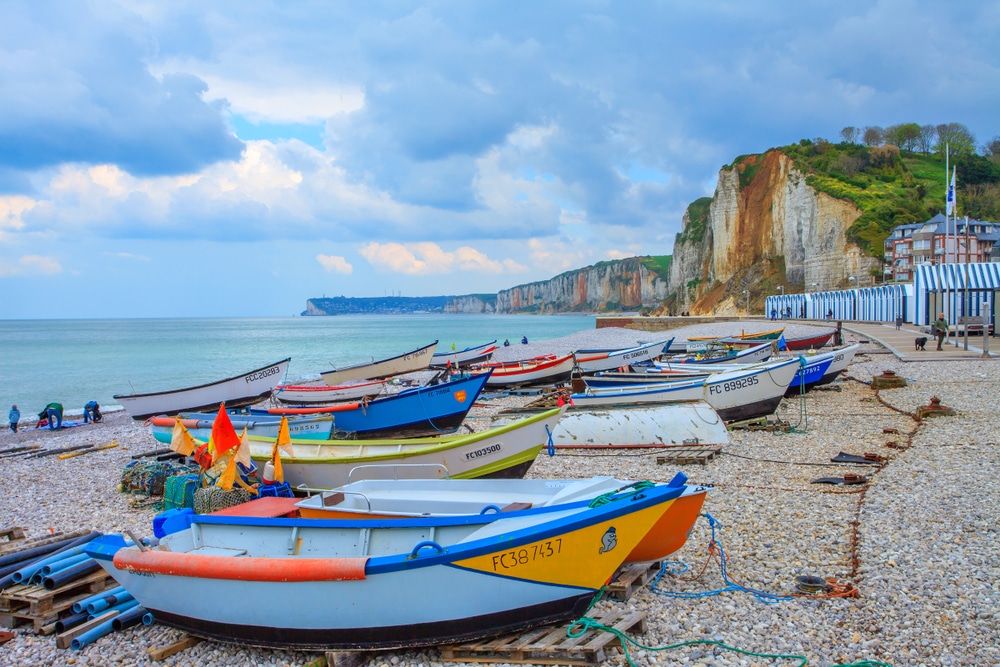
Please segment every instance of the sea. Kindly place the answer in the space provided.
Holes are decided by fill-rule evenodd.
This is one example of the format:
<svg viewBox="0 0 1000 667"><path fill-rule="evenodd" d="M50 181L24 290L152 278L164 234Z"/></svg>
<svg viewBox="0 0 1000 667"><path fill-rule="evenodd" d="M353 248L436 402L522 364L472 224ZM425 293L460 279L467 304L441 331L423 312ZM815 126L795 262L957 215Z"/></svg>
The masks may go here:
<svg viewBox="0 0 1000 667"><path fill-rule="evenodd" d="M84 404L95 399L105 411L121 409L112 396L190 387L231 377L291 357L285 383L318 379L321 371L396 356L438 340L438 351L458 350L496 340L498 344L553 339L596 327L595 316L583 314L521 315L408 314L404 315L352 315L312 317L165 319L0 320L0 422L6 424L9 406L17 404L25 422L51 402L61 402L68 419L82 414Z"/></svg>

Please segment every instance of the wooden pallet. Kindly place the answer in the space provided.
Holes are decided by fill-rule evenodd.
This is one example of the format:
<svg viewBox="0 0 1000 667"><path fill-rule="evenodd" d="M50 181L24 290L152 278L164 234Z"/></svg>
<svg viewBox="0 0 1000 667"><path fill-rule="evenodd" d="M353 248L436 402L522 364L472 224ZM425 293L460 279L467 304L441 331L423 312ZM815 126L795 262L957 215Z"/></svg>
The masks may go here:
<svg viewBox="0 0 1000 667"><path fill-rule="evenodd" d="M13 542L16 540L23 540L25 537L25 533L23 527L4 527L0 529L0 539L6 538L6 542Z"/></svg>
<svg viewBox="0 0 1000 667"><path fill-rule="evenodd" d="M681 465L693 463L704 465L721 452L722 448L718 446L683 446L669 449L665 453L657 455L657 464L670 464Z"/></svg>
<svg viewBox="0 0 1000 667"><path fill-rule="evenodd" d="M618 571L612 581L605 589L605 596L617 600L624 601L629 599L638 590L654 579L661 569L661 562L655 561L648 563L640 563L623 566Z"/></svg>
<svg viewBox="0 0 1000 667"><path fill-rule="evenodd" d="M41 632L43 627L57 621L60 613L72 608L73 603L116 586L116 582L105 571L101 570L66 584L54 590L48 590L39 585L15 585L8 588L0 595L0 626L11 628L30 622L34 624L34 630Z"/></svg>
<svg viewBox="0 0 1000 667"><path fill-rule="evenodd" d="M607 649L621 644L613 633L591 629L579 637L568 637L567 632L569 625L548 626L483 642L476 642L441 647L442 661L529 664L600 666L608 661ZM645 615L637 612L626 613L615 611L591 616L597 621L622 632L641 634L645 633Z"/></svg>

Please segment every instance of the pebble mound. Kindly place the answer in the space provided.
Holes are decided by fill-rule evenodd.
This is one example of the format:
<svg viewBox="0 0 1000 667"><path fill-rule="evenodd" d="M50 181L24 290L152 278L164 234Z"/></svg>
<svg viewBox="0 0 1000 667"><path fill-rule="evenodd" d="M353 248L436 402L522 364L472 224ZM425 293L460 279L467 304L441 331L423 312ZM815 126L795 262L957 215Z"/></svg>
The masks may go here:
<svg viewBox="0 0 1000 667"><path fill-rule="evenodd" d="M711 561L700 578L690 581L664 574L653 589L649 584L625 602L601 600L598 609L645 612L647 632L634 639L651 648L707 639L755 653L801 655L820 667L874 659L894 665L1000 665L1000 480L1000 421L1000 376L993 360L902 363L877 345L867 342L843 378L824 389L781 402L777 415L789 431L734 430L724 452L703 466L658 466L655 450L606 451L561 450L552 458L542 453L527 475L531 477L579 477L602 474L634 479L669 480L679 468L694 482L714 486L703 509L717 521L715 537L727 557L728 583ZM0 450L31 443L50 449L117 442L119 446L68 459L1 457L0 526L22 526L31 538L56 530L131 531L146 536L157 511L140 498L116 491L122 469L134 455L161 448L144 426L119 413L108 414L102 424L56 431L26 429L0 435ZM180 632L156 624L113 633L78 651L56 649L54 637L37 635L27 626L16 627L16 638L0 647L0 665L72 665L151 664L147 651L180 639ZM160 662L166 666L210 665L303 666L318 657L312 653L253 649L206 641ZM656 339L651 333L624 329L599 329L497 350L499 361L597 347L624 347ZM632 658L640 666L781 664L703 643L665 651L633 647ZM820 599L807 595L768 602L740 589L709 595L731 583L777 596L792 596L797 576L817 576L858 587L858 597ZM375 654L367 664L375 667L426 667L446 664L435 649ZM701 518L676 558L697 574L708 557L709 523ZM470 416L470 423L487 423L489 415L527 399L509 396L486 399ZM692 326L668 333L679 336L739 333L742 324ZM872 391L869 381L888 369L908 379L906 388ZM936 396L957 415L917 420L914 413ZM887 456L886 465L830 463L839 452ZM864 474L870 483L856 486L813 484L815 478ZM804 335L817 329L797 324L786 328L787 337ZM625 656L612 650L607 665L626 666ZM845 332L845 343L858 338Z"/></svg>

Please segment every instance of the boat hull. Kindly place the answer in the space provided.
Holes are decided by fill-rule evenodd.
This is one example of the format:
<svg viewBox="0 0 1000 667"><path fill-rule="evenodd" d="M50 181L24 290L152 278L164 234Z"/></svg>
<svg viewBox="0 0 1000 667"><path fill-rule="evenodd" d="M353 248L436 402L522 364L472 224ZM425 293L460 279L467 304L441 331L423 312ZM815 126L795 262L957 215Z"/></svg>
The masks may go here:
<svg viewBox="0 0 1000 667"><path fill-rule="evenodd" d="M817 384L830 366L834 355L826 353L820 357L814 358L805 357L806 362L804 366L797 372L785 393L785 397L791 397L808 390L811 387Z"/></svg>
<svg viewBox="0 0 1000 667"><path fill-rule="evenodd" d="M852 362L855 355L860 348L860 344L854 344L838 350L835 350L833 359L827 370L822 377L816 384L817 386L827 384L834 381L848 366Z"/></svg>
<svg viewBox="0 0 1000 667"><path fill-rule="evenodd" d="M446 353L435 353L432 357L430 367L440 369L449 368L464 368L473 364L485 362L491 359L496 347L496 340L489 343L464 349L458 351Z"/></svg>
<svg viewBox="0 0 1000 667"><path fill-rule="evenodd" d="M707 402L699 400L690 402L624 406L570 407L551 433L555 448L652 447L697 443L706 444L727 444L729 440L725 423ZM494 420L494 424L505 424L523 412L513 409L509 414L498 415Z"/></svg>
<svg viewBox="0 0 1000 667"><path fill-rule="evenodd" d="M434 343L407 353L383 360L322 372L321 377L329 386L339 386L353 381L372 380L423 370L428 368L437 345L437 340Z"/></svg>
<svg viewBox="0 0 1000 667"><path fill-rule="evenodd" d="M509 388L514 387L558 383L570 379L574 365L573 354L547 361L530 361L498 364L484 367L484 370L492 367L492 373L487 383L487 387L496 388Z"/></svg>
<svg viewBox="0 0 1000 667"><path fill-rule="evenodd" d="M367 382L337 386L319 385L309 385L297 386L293 385L279 386L274 389L272 397L276 402L286 405L324 405L367 398L372 399L386 392L386 380Z"/></svg>
<svg viewBox="0 0 1000 667"><path fill-rule="evenodd" d="M665 348L669 347L673 339L646 344L631 348L617 350L599 351L580 350L574 354L577 368L584 374L625 367L631 364L642 364L657 359Z"/></svg>
<svg viewBox="0 0 1000 667"><path fill-rule="evenodd" d="M193 517L194 526L162 537L159 548L140 551L115 535L93 541L85 550L158 621L191 633L241 645L321 650L360 650L408 648L490 637L581 616L604 584L668 510L679 489L659 485L595 507L588 506L496 518L456 541L414 542L411 534L424 529L431 536L437 521L347 522L306 519L266 519L205 515ZM401 540L408 544L402 552L396 546Z"/></svg>
<svg viewBox="0 0 1000 667"><path fill-rule="evenodd" d="M410 478L445 477L462 478L522 476L549 440L549 434L559 421L564 409L554 409L497 429L461 436L400 440L319 441L293 440L294 456L281 455L284 480L295 487L326 489L348 483L354 479L395 477ZM261 466L272 457L273 439L249 438L252 458Z"/></svg>
<svg viewBox="0 0 1000 667"><path fill-rule="evenodd" d="M114 395L113 397L133 419L139 420L158 415L174 415L184 411L215 410L224 402L227 408L242 408L266 399L271 395L273 388L281 382L288 368L290 357L283 360L225 380L182 389L150 393Z"/></svg>

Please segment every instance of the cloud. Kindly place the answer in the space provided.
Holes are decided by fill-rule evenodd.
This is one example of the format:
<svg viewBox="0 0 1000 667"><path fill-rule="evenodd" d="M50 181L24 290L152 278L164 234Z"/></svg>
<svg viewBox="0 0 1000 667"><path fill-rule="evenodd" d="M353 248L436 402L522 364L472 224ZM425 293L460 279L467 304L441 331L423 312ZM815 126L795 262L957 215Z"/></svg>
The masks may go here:
<svg viewBox="0 0 1000 667"><path fill-rule="evenodd" d="M149 257L135 254L127 252L118 252L114 253L109 253L113 256L120 257L126 259L147 262L151 261Z"/></svg>
<svg viewBox="0 0 1000 667"><path fill-rule="evenodd" d="M397 273L416 275L462 271L495 274L524 272L526 268L512 259L494 260L472 247L462 246L451 252L445 251L436 244L428 242L409 244L390 243L382 244L372 242L361 247L359 251L366 260L377 269Z"/></svg>
<svg viewBox="0 0 1000 667"><path fill-rule="evenodd" d="M21 276L43 276L61 273L63 269L59 263L55 258L37 255L24 255L14 263L0 262L0 277Z"/></svg>
<svg viewBox="0 0 1000 667"><path fill-rule="evenodd" d="M326 271L336 273L348 275L353 272L353 266L347 262L345 258L341 256L334 256L321 254L316 256L317 261L321 264Z"/></svg>
<svg viewBox="0 0 1000 667"><path fill-rule="evenodd" d="M31 11L26 3L4 7L4 42L0 50L0 85L5 91L3 112L0 116L0 167L33 170L71 162L94 165L112 163L133 174L149 176L195 172L218 161L238 159L244 145L229 132L219 105L205 100L207 85L199 78L183 71L153 76L146 63L156 58L156 37L150 26L135 15L116 8L80 3L67 3L56 13Z"/></svg>

